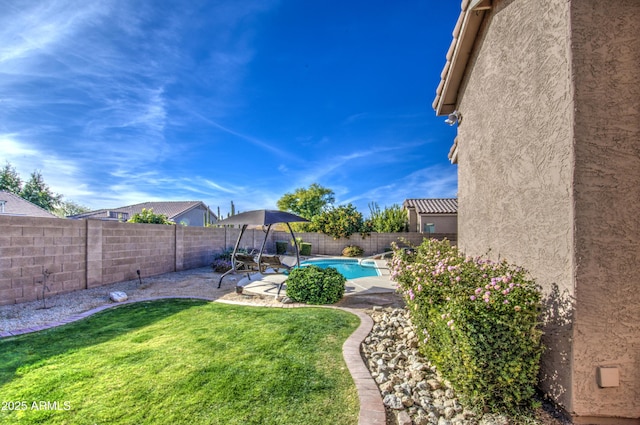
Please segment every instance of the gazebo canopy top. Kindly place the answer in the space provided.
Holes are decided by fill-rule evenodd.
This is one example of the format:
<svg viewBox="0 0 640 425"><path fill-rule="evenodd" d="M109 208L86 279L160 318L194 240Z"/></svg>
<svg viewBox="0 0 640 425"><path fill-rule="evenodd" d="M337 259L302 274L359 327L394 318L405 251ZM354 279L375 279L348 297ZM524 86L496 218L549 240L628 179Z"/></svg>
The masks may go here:
<svg viewBox="0 0 640 425"><path fill-rule="evenodd" d="M309 220L291 213L277 210L269 210L263 209L244 212L215 223L217 225L261 225L261 226L279 223L302 222L308 222Z"/></svg>

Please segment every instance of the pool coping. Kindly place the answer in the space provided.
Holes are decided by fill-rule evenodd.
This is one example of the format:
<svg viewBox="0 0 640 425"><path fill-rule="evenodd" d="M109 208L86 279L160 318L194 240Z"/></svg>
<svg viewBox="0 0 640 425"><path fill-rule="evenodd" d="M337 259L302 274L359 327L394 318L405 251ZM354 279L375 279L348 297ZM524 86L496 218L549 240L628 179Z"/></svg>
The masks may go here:
<svg viewBox="0 0 640 425"><path fill-rule="evenodd" d="M343 358L351 375L357 390L360 404L358 425L386 425L386 412L378 386L368 370L360 351L361 344L371 331L373 327L373 320L365 313L359 310L344 307L328 306L317 306L298 303L282 304L281 306L252 304L253 303L194 296L160 296L103 305L68 317L64 319L38 326L17 330L0 332L0 339L7 338L50 329L81 320L100 312L125 305L167 299L185 299L202 300L219 303L257 307L286 308L320 307L341 310L356 315L360 320L360 326L347 338L342 347Z"/></svg>
<svg viewBox="0 0 640 425"><path fill-rule="evenodd" d="M376 275L356 277L350 278L344 277L348 280L353 280L365 278L385 276L384 272L387 267L383 260L379 260L372 258L364 257L366 258L352 257L336 257L328 256L326 257L312 257L301 261L301 265L306 262L311 262L312 266L314 261L333 261L339 263L348 263L350 264L356 262L359 266L361 261L366 261L374 263L375 267L367 267L370 268L374 268L376 272Z"/></svg>

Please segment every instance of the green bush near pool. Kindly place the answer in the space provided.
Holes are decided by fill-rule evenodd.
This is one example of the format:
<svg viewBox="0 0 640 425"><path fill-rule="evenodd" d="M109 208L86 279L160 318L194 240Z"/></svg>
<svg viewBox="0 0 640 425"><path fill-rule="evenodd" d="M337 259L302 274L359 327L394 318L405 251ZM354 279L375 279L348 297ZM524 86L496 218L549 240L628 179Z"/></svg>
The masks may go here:
<svg viewBox="0 0 640 425"><path fill-rule="evenodd" d="M286 282L287 288L287 296L293 300L299 302L318 305L323 304L333 304L337 302L344 296L345 288L346 278L334 268L330 267L323 269L317 266L313 265L292 270Z"/></svg>

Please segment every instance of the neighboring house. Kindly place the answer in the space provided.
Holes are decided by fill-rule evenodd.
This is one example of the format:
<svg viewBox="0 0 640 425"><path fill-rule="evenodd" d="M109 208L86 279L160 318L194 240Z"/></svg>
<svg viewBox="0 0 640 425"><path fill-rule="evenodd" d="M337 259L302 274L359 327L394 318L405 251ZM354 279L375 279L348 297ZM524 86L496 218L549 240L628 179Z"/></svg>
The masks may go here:
<svg viewBox="0 0 640 425"><path fill-rule="evenodd" d="M640 40L640 0L497 0L491 1L464 0L434 104L437 115L451 115L448 122L458 122L458 135L450 156L458 165L458 244L466 254L500 256L527 269L544 290L546 307L543 317L545 351L541 365L542 389L571 415L575 424L640 424Z"/></svg>
<svg viewBox="0 0 640 425"><path fill-rule="evenodd" d="M457 233L457 198L436 198L434 199L408 199L403 202L403 208L408 211L409 231L431 234L436 233L442 233L453 234Z"/></svg>
<svg viewBox="0 0 640 425"><path fill-rule="evenodd" d="M93 219L119 221L128 221L134 214L142 212L143 208L147 210L152 209L155 214L163 214L176 223L188 226L204 226L209 223L214 223L218 220L216 216L202 201L169 201L165 202L148 202L117 208L96 210L68 217L72 219Z"/></svg>
<svg viewBox="0 0 640 425"><path fill-rule="evenodd" d="M0 191L0 215L26 216L31 217L60 218L37 205L34 204L24 199L13 193L4 191Z"/></svg>

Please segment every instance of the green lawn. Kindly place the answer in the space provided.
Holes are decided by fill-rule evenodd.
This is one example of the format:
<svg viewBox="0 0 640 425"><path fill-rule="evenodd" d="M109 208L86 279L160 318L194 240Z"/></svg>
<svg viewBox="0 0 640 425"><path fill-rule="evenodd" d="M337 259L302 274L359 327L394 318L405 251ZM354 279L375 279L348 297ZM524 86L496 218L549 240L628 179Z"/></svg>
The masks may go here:
<svg viewBox="0 0 640 425"><path fill-rule="evenodd" d="M0 340L0 423L23 424L325 424L356 424L359 410L357 392L343 359L341 349L343 342L358 326L359 318L346 312L320 308L279 309L227 305L193 300L163 300L128 305L106 311L81 321L46 331Z"/></svg>

